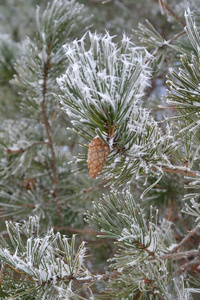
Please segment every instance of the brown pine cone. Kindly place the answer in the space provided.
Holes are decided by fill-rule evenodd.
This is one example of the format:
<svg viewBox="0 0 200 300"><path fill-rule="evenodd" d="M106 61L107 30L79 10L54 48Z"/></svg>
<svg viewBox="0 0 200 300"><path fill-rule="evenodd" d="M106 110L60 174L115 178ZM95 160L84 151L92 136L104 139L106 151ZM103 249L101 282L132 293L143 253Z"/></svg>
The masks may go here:
<svg viewBox="0 0 200 300"><path fill-rule="evenodd" d="M110 150L109 146L104 143L99 137L93 139L89 146L88 153L88 163L89 173L91 178L95 178L97 175L102 169L105 164L108 154L109 156Z"/></svg>

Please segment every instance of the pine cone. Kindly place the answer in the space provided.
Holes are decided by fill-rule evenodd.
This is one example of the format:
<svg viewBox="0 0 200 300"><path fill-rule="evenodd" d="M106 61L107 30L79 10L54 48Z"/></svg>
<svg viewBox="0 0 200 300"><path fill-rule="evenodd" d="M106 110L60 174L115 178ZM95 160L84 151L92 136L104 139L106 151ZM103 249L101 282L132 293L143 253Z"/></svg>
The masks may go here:
<svg viewBox="0 0 200 300"><path fill-rule="evenodd" d="M105 164L108 154L109 156L110 151L109 146L108 146L98 137L93 139L89 146L88 153L88 163L89 173L91 178L95 178L97 175L102 169Z"/></svg>

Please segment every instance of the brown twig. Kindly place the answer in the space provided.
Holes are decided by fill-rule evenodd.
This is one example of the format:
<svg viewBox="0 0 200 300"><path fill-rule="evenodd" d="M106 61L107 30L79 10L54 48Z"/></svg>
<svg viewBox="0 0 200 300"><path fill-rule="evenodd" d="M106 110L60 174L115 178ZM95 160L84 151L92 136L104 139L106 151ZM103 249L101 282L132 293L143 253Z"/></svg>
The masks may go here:
<svg viewBox="0 0 200 300"><path fill-rule="evenodd" d="M169 106L165 106L167 107L157 107L150 110L150 113L155 112L162 110L170 109L174 110L177 108L170 106L172 107Z"/></svg>
<svg viewBox="0 0 200 300"><path fill-rule="evenodd" d="M186 23L173 11L170 7L170 6L165 3L165 6L166 8L171 14L176 20L177 18L177 20L184 28L186 25Z"/></svg>
<svg viewBox="0 0 200 300"><path fill-rule="evenodd" d="M148 293L155 295L153 296L157 296L160 300L166 300L159 294L157 293L159 292L155 292L153 291ZM156 289L156 287L153 288Z"/></svg>
<svg viewBox="0 0 200 300"><path fill-rule="evenodd" d="M183 244L189 240L191 236L195 235L200 228L200 223L198 223L196 227L188 233L186 237L184 237L182 241L169 252L170 253L172 254L176 252Z"/></svg>
<svg viewBox="0 0 200 300"><path fill-rule="evenodd" d="M68 279L72 279L72 280L77 282L78 283L94 283L99 281L106 280L110 278L114 278L121 274L119 271L115 271L111 273L108 273L101 275L94 276L90 278L86 279L82 278L84 279L79 279L73 277ZM66 277L68 277L67 275Z"/></svg>
<svg viewBox="0 0 200 300"><path fill-rule="evenodd" d="M191 256L198 257L200 256L200 251L195 249L196 250L192 250L176 253L170 253L170 250L167 254L161 255L159 256L154 254L154 255L149 256L148 259L149 261L160 260L164 260L171 259L182 260L180 259L191 257Z"/></svg>
<svg viewBox="0 0 200 300"><path fill-rule="evenodd" d="M61 221L61 207L59 203L59 192L57 186L57 180L56 161L56 156L54 148L51 134L51 130L49 122L46 114L45 105L46 98L47 82L48 72L51 66L50 64L50 60L51 46L52 42L50 41L48 48L48 51L46 63L45 63L43 71L43 92L42 90L43 97L41 105L42 110L42 114L46 131L47 136L52 155L52 169L53 177L54 195L56 199L57 205L58 216Z"/></svg>
<svg viewBox="0 0 200 300"><path fill-rule="evenodd" d="M136 296L135 300L139 300L141 296L141 292L140 290Z"/></svg>
<svg viewBox="0 0 200 300"><path fill-rule="evenodd" d="M166 47L171 44L177 39L181 36L187 32L184 30L182 31L173 37L171 40L167 41L161 45L161 46L156 49L152 55L153 55L154 58L159 51L161 49L164 47ZM150 111L154 111L162 109L177 109L174 107L158 107L160 108L153 109ZM147 63L152 59L150 58L145 62Z"/></svg>
<svg viewBox="0 0 200 300"><path fill-rule="evenodd" d="M169 208L168 215L167 216L167 220L170 221L171 215L174 205L173 203L172 203Z"/></svg>
<svg viewBox="0 0 200 300"><path fill-rule="evenodd" d="M56 280L58 282L65 280L69 281L73 281L80 284L85 284L89 283L93 284L99 281L106 280L110 278L114 278L120 274L120 272L116 271L115 271L111 273L108 273L100 275L94 275L88 278L76 278L76 276L72 275L67 275L63 277L57 277ZM48 283L48 285L51 281L50 279L48 282L44 282L44 281L41 283L39 283L43 286Z"/></svg>
<svg viewBox="0 0 200 300"><path fill-rule="evenodd" d="M116 123L115 123L112 130L110 137L111 140L113 138L116 125Z"/></svg>
<svg viewBox="0 0 200 300"><path fill-rule="evenodd" d="M191 261L186 263L185 264L180 267L185 270L191 268L191 267L200 265L200 260L196 259L195 259Z"/></svg>
<svg viewBox="0 0 200 300"><path fill-rule="evenodd" d="M84 194L92 191L98 189L98 188L103 186L107 184L110 180L108 180L106 181L101 183L95 186L88 189L83 190L82 193Z"/></svg>
<svg viewBox="0 0 200 300"><path fill-rule="evenodd" d="M151 286L152 290L153 291L149 291L149 294L151 294L158 297L160 300L165 300L158 292L156 286L151 282L153 281L147 278L143 278L144 282L150 286Z"/></svg>
<svg viewBox="0 0 200 300"><path fill-rule="evenodd" d="M176 253L170 253L170 252L167 254L156 257L158 259L164 260L169 259L174 259L179 260L183 258L184 257L195 256L199 256L199 250L189 250L191 251L187 251Z"/></svg>
<svg viewBox="0 0 200 300"><path fill-rule="evenodd" d="M107 279L111 278L115 279L117 276L121 274L119 271L114 271L114 272L101 275L99 275L92 277L88 279L78 279L73 277L69 277L67 276L64 278L71 280L75 281L75 282L83 284L84 283L95 283L99 281L107 280ZM145 278L144 277L144 281L151 286L153 290L148 293L150 293L157 296L159 299L164 300L164 298L156 292L155 293L156 288L152 283L152 281ZM135 299L139 299L137 294L137 298ZM139 294L140 296L140 293Z"/></svg>
<svg viewBox="0 0 200 300"><path fill-rule="evenodd" d="M162 14L162 8L163 6L166 16L168 16L168 13L164 2L162 1L164 0L158 0L160 5L161 12Z"/></svg>
<svg viewBox="0 0 200 300"><path fill-rule="evenodd" d="M26 148L21 148L16 150L8 149L4 150L4 152L6 152L8 154L23 153L28 150L32 148L34 146L40 144L50 144L47 142L42 141L39 141L35 142L29 146L25 147Z"/></svg>
<svg viewBox="0 0 200 300"><path fill-rule="evenodd" d="M83 229L85 230L80 229L76 229L71 227L59 226L61 227L54 227L54 229L58 231L63 230L73 233L88 234L103 235L105 234L99 231L91 230Z"/></svg>
<svg viewBox="0 0 200 300"><path fill-rule="evenodd" d="M187 26L186 25L186 24L182 19L178 17L174 11L166 4L162 1L164 0L159 0L160 5L162 5L163 6L167 16L167 10L180 22L183 27ZM155 52L153 54L154 58L155 57L159 50L163 48L164 46L166 47L168 45L173 43L173 41L174 41L184 34L186 33L185 29L176 35L170 40L166 42L161 46L157 48ZM148 59L147 59L146 63L147 63L152 59L150 58Z"/></svg>
<svg viewBox="0 0 200 300"><path fill-rule="evenodd" d="M176 35L170 40L166 43L168 44L171 44L177 39L181 36L187 33L186 32L184 29L183 31L182 31Z"/></svg>
<svg viewBox="0 0 200 300"><path fill-rule="evenodd" d="M89 3L90 5L90 3L93 4L103 4L111 2L113 0L90 0Z"/></svg>
<svg viewBox="0 0 200 300"><path fill-rule="evenodd" d="M1 264L0 277L0 287L2 283L3 267L3 264Z"/></svg>
<svg viewBox="0 0 200 300"><path fill-rule="evenodd" d="M58 110L58 106L59 102L57 100L56 106L54 110L53 115L51 119L51 121L52 123L55 118Z"/></svg>
<svg viewBox="0 0 200 300"><path fill-rule="evenodd" d="M155 256L154 252L151 251L142 244L137 242L135 243L143 250L148 253L151 257L155 258Z"/></svg>
<svg viewBox="0 0 200 300"><path fill-rule="evenodd" d="M21 272L17 269L14 268L14 267L7 263L8 267L15 271L17 273L31 281L34 281L35 283L35 280L22 272Z"/></svg>
<svg viewBox="0 0 200 300"><path fill-rule="evenodd" d="M182 169L178 167L168 168L170 167L162 167L162 170L165 172L177 174L181 174L185 176L194 177L198 177L200 176L200 172L196 171L190 171L187 169ZM156 168L152 167L153 170L156 170L154 169Z"/></svg>
<svg viewBox="0 0 200 300"><path fill-rule="evenodd" d="M164 2L163 0L159 0L159 2L163 7L166 12L167 9L168 13L169 11L171 15L184 27L186 26L186 23L173 11L170 7L170 6L165 3Z"/></svg>
<svg viewBox="0 0 200 300"><path fill-rule="evenodd" d="M23 207L25 207L34 209L35 207L35 205L22 204Z"/></svg>
<svg viewBox="0 0 200 300"><path fill-rule="evenodd" d="M148 253L150 257L149 258L148 260L153 260L157 259L161 260L172 259L176 259L178 260L183 258L184 257L188 257L193 255L194 256L199 256L200 254L199 248L198 250L192 250L183 252L175 253L171 251L170 251L166 254L158 256L154 252L150 251L150 250L140 243L136 242L137 245L143 250Z"/></svg>

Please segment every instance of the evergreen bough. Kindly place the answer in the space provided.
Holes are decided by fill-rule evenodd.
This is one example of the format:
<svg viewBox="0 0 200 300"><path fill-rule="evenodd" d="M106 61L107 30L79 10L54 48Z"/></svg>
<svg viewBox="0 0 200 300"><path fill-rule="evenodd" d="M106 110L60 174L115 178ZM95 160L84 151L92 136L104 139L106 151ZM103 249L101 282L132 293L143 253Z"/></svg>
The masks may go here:
<svg viewBox="0 0 200 300"><path fill-rule="evenodd" d="M15 42L1 43L0 66L9 79L14 76L12 82L17 88L16 101L20 102L20 118L3 120L0 130L0 219L7 219L1 233L0 244L1 269L0 274L0 299L170 299L194 299L200 291L199 271L200 261L199 231L200 227L199 190L199 82L200 28L189 8L185 14L185 21L162 1L161 5L170 12L181 25L186 27L169 39L163 38L149 21L146 25L140 24L136 33L140 41L133 43L125 34L117 44L109 33L99 34L88 31L81 37L77 30L86 20L84 6L75 1L53 0L43 13L37 7L36 14L37 33L33 39L27 38L17 49L17 53L10 51L5 52L5 47L12 48ZM100 139L110 150L102 170L95 181L72 174L68 163L76 156L75 162L77 171L87 173L87 152L89 145L96 138ZM169 92L165 97L168 103L155 109L166 110L167 116L160 123L146 103L152 98L145 95L157 76L163 76L162 70L172 70L168 78ZM108 267L103 260L96 267L94 260L109 249ZM84 148L79 155L74 139ZM5 62L10 56L11 68L7 68ZM75 235L70 233L80 233L77 238L79 246L75 245ZM95 252L90 243L99 243ZM87 249L81 235L85 235L88 244ZM94 239L93 234L102 238L102 242ZM170 192L176 186L179 193ZM167 114L168 108L173 109L171 113ZM154 206L148 205L153 200Z"/></svg>

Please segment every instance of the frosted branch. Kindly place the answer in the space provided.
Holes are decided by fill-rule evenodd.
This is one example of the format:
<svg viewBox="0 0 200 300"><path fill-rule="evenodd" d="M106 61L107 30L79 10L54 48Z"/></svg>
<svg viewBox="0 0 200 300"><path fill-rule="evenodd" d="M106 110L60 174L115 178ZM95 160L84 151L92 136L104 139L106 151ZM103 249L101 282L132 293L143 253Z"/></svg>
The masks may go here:
<svg viewBox="0 0 200 300"><path fill-rule="evenodd" d="M170 251L171 254L175 253L181 246L182 248L182 244L183 246L190 238L191 237L197 233L200 228L200 223L198 223L196 227L188 233L186 237L176 246Z"/></svg>

